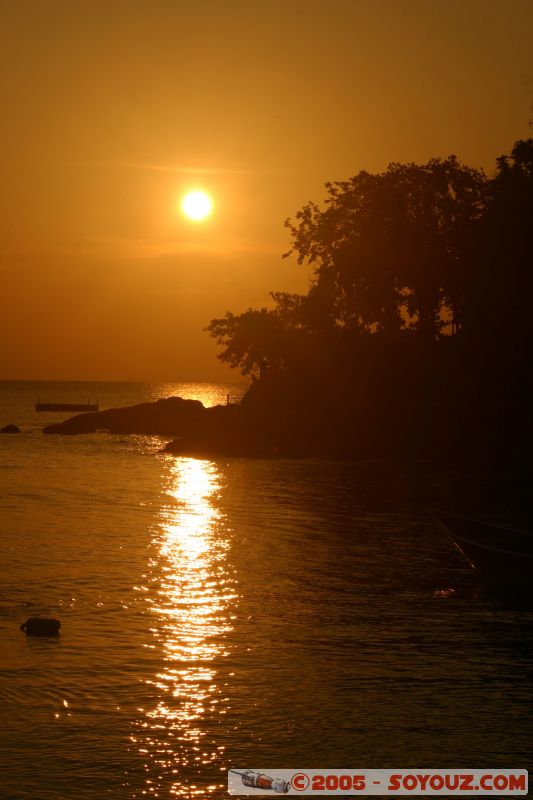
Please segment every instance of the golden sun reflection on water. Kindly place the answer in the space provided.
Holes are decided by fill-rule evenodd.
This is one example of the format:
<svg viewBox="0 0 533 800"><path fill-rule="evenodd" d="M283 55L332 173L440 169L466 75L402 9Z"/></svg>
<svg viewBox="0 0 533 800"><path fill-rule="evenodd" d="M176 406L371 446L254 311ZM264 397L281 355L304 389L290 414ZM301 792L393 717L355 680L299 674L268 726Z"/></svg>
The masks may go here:
<svg viewBox="0 0 533 800"><path fill-rule="evenodd" d="M145 793L157 798L161 789L183 798L209 795L222 788L222 784L198 787L202 775L215 774L224 749L212 734L227 711L222 686L216 681L220 662L228 653L225 640L231 629L232 602L237 598L234 581L227 564L228 539L225 518L216 506L220 485L220 471L212 462L195 459L180 458L166 462L170 468L155 544L157 552L150 565L149 604L155 620L152 629L161 657L162 669L149 680L156 702L152 708L143 710L144 718L139 721L140 732L134 737L148 773Z"/></svg>

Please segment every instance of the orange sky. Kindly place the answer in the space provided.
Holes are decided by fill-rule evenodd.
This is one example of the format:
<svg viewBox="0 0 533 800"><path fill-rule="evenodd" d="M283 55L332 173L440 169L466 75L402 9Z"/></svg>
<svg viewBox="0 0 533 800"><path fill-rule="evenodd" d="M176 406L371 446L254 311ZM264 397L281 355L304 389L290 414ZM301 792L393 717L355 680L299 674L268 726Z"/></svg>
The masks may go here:
<svg viewBox="0 0 533 800"><path fill-rule="evenodd" d="M280 260L290 241L282 223L310 199L322 201L324 181L346 179L361 169L381 170L391 161L421 161L454 153L469 164L492 170L496 156L509 150L515 140L531 135L533 84L533 6L530 0L300 0L130 0L0 1L1 202L0 215L0 379L207 380L234 376L215 360L216 345L201 329L214 316L268 303L268 290L305 290L308 273L293 260ZM177 210L182 191L199 185L210 191L217 206L211 220L202 224L186 222Z"/></svg>

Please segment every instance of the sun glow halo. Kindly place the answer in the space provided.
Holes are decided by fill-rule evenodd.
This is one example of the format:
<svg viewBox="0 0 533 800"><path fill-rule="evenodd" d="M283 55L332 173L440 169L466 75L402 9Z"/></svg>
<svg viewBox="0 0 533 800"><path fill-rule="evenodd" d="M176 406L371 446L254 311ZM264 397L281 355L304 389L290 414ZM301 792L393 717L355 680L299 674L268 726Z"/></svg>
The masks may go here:
<svg viewBox="0 0 533 800"><path fill-rule="evenodd" d="M196 190L190 192L185 195L182 201L181 207L184 214L187 218L193 221L201 221L205 219L211 214L213 206L212 200L208 194L201 190Z"/></svg>

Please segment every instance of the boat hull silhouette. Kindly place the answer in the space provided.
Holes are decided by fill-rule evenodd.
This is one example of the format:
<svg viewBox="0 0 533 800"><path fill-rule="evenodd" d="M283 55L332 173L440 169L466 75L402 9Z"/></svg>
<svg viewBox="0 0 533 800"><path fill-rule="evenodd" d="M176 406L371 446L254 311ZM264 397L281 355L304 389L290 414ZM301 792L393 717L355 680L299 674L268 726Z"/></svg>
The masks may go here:
<svg viewBox="0 0 533 800"><path fill-rule="evenodd" d="M495 583L508 584L530 582L533 589L533 534L528 532L484 522L448 512L438 511L436 515L442 527L452 539L454 543L475 570Z"/></svg>

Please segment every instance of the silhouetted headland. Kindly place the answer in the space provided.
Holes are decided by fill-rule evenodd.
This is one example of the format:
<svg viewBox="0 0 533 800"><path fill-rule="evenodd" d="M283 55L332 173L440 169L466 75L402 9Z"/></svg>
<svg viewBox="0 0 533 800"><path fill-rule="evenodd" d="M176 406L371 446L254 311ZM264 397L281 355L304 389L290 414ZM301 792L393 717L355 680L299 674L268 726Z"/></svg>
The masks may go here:
<svg viewBox="0 0 533 800"><path fill-rule="evenodd" d="M42 429L44 433L76 434L103 431L122 434L142 434L177 435L188 429L206 409L197 400L187 400L177 397L172 397L154 402L96 412L79 414L63 422L49 425Z"/></svg>
<svg viewBox="0 0 533 800"><path fill-rule="evenodd" d="M249 310L212 320L206 330L223 347L217 358L252 378L252 385L239 406L204 408L200 403L177 398L81 416L45 428L45 433L79 433L105 429L115 433L144 433L176 436L166 451L182 454L408 459L441 459L482 464L490 467L529 466L533 444L533 372L531 368L533 272L533 139L516 142L509 156L499 157L494 178L460 163L456 157L430 160L427 164L392 164L378 176L362 171L348 181L326 184L328 196L324 209L310 202L287 225L292 237L291 253L314 270L307 295L272 292L273 307Z"/></svg>
<svg viewBox="0 0 533 800"><path fill-rule="evenodd" d="M253 383L240 404L205 408L200 402L173 397L155 402L76 416L44 428L44 433L72 435L105 431L114 434L149 434L175 437L165 448L167 452L179 455L265 457L324 457L350 459L428 459L496 463L508 446L514 447L514 457L524 453L523 425L513 429L512 407L501 404L498 417L492 417L493 404L479 405L474 412L469 403L458 402L452 372L445 367L452 341L443 347L439 380L427 387L424 370L418 373L410 356L410 349L388 362L388 368L376 372L376 364L372 365L373 383L364 393L332 373L316 380L298 374L268 375ZM470 397L476 388L471 385L465 396ZM508 434L502 441L502 425ZM396 391L387 388L388 384L396 386ZM384 405L383 398L388 398L390 405ZM468 385L466 373L463 386Z"/></svg>
<svg viewBox="0 0 533 800"><path fill-rule="evenodd" d="M46 426L42 431L47 434L75 435L104 431L114 434L146 434L178 437L166 447L168 452L184 454L207 454L263 456L276 454L268 433L257 426L258 418L255 413L250 413L246 404L240 405L235 404L205 408L200 401L172 397L154 402L74 416L62 422Z"/></svg>

